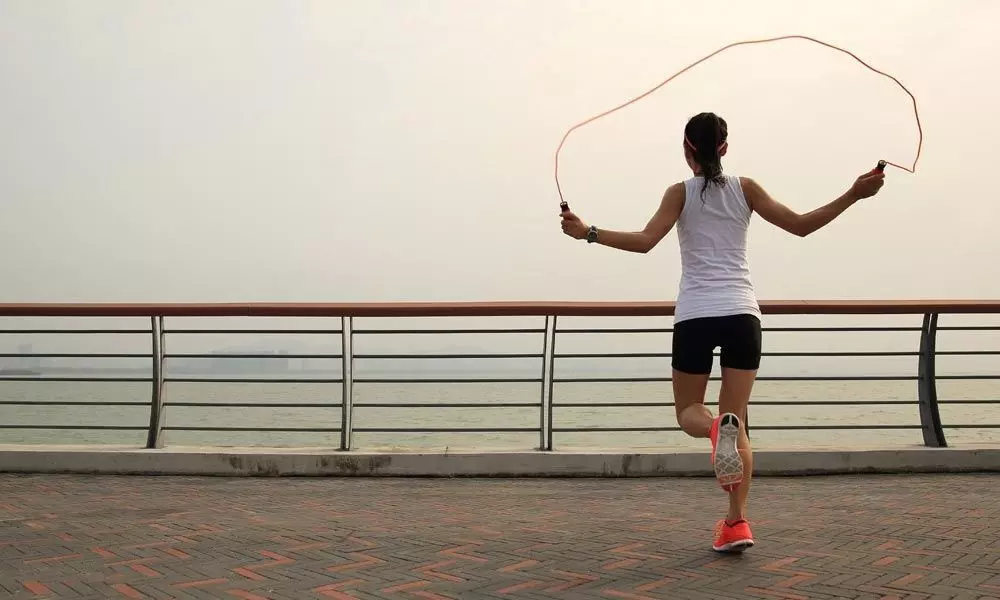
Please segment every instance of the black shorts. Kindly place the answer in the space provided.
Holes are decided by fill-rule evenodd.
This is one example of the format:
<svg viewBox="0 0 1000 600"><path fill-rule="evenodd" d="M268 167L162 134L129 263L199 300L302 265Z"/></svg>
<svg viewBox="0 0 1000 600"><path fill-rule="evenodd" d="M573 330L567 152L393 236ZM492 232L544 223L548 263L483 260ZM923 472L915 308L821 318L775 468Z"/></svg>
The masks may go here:
<svg viewBox="0 0 1000 600"><path fill-rule="evenodd" d="M697 318L675 323L672 341L672 367L679 371L692 374L710 374L713 364L713 356L715 348L721 348L720 359L721 367L748 370L757 370L760 364L762 337L760 320L753 314L741 314L728 316Z"/></svg>

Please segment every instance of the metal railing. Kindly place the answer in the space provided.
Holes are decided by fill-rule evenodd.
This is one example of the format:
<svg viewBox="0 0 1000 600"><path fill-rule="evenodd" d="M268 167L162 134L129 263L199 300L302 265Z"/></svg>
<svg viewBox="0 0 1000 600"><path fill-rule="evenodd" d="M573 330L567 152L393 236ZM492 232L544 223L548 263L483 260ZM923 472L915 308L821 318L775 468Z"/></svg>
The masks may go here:
<svg viewBox="0 0 1000 600"><path fill-rule="evenodd" d="M162 447L165 431L339 433L341 451L353 449L353 434L517 433L538 435L537 449L553 450L556 434L572 432L679 432L674 422L640 426L557 426L558 411L577 408L671 408L674 402L556 402L556 384L643 383L671 381L668 367L661 375L608 377L591 375L557 376L555 366L581 360L670 359L670 352L560 352L556 342L583 335L671 334L671 327L559 327L560 317L671 317L673 303L526 303L332 304L29 304L0 304L0 317L146 318L149 329L58 329L16 328L0 329L0 337L51 335L76 336L112 335L145 336L150 340L150 352L90 353L86 352L38 353L30 352L0 353L0 360L77 359L121 359L149 361L149 376L68 375L53 376L27 369L0 369L0 382L125 382L150 384L150 401L76 400L27 400L8 397L0 385L0 406L33 407L147 407L149 412L148 425L48 423L19 424L0 421L0 429L91 430L146 431L146 448ZM834 424L752 424L753 431L806 429L827 430L864 430L919 429L925 446L948 446L939 408L943 404L1000 405L1000 392L995 398L938 400L939 380L1000 380L996 373L937 375L936 362L940 356L1000 356L1000 349L937 350L939 331L1000 332L1000 325L939 326L939 315L1000 314L1000 301L773 301L760 303L764 315L910 315L923 318L919 326L774 327L765 325L764 332L818 333L829 332L919 333L918 348L898 351L764 351L764 357L916 357L916 375L838 375L760 376L758 381L913 381L914 398L858 402L854 400L751 400L751 406L911 405L919 415L919 425L888 423ZM414 427L354 426L355 411L380 408L402 410L418 408L451 409L455 408L536 409L536 426L492 426L486 423L456 427ZM340 386L340 402L213 402L167 401L169 383L260 384L320 384ZM419 386L472 384L521 384L537 386L538 400L491 402L402 402L356 401L355 388L380 384ZM357 340L376 337L461 334L483 336L535 336L536 351L497 353L439 353L355 352ZM339 411L337 426L284 427L278 426L170 425L166 414L172 407L227 408L315 409ZM395 377L355 376L356 361L417 360L520 360L534 363L537 375L471 377ZM168 342L193 335L311 335L323 339L338 338L339 352L275 354L267 353L168 352ZM275 359L338 361L339 377L172 376L167 367L174 361ZM333 317L340 320L337 328L301 329L167 328L167 319L195 317ZM516 328L486 328L390 329L356 327L356 319L409 317L527 317L536 325ZM1000 429L998 423L949 423L947 429Z"/></svg>

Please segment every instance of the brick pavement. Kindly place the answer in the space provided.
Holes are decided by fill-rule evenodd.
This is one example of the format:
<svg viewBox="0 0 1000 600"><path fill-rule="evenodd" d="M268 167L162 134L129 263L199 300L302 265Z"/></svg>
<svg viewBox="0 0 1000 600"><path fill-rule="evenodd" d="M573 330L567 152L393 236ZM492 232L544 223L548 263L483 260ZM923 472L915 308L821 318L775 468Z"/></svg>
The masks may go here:
<svg viewBox="0 0 1000 600"><path fill-rule="evenodd" d="M0 475L0 598L173 598L282 599L601 598L605 600L655 598L760 598L784 600L803 598L1000 598L1000 478L995 475L869 476L757 479L751 517L759 544L743 556L719 556L710 551L710 533L725 499L710 479L552 479L510 480L196 478Z"/></svg>

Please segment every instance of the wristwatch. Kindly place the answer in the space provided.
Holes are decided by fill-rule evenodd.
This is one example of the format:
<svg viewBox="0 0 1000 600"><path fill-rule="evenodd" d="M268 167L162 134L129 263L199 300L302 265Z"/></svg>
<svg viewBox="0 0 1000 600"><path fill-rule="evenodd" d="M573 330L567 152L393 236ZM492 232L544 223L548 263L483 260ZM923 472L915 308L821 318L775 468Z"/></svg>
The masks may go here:
<svg viewBox="0 0 1000 600"><path fill-rule="evenodd" d="M592 225L589 228L586 238L587 243L594 243L598 241L598 230L596 226Z"/></svg>

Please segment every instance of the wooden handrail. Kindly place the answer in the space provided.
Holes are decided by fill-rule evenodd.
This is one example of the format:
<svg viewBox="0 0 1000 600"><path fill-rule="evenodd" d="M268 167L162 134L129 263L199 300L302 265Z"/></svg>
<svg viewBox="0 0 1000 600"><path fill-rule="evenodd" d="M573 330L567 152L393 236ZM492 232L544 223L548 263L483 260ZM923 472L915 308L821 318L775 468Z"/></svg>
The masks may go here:
<svg viewBox="0 0 1000 600"><path fill-rule="evenodd" d="M414 303L174 303L160 304L90 303L68 304L57 303L21 304L16 303L0 304L0 317L147 317L154 316L177 317L418 317L450 316L483 317L555 315L563 316L669 316L674 314L675 302L560 302L529 301L525 302L436 302ZM1000 300L772 300L760 302L762 313L769 315L928 314L1000 314Z"/></svg>

